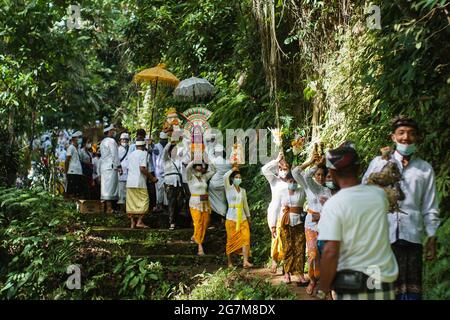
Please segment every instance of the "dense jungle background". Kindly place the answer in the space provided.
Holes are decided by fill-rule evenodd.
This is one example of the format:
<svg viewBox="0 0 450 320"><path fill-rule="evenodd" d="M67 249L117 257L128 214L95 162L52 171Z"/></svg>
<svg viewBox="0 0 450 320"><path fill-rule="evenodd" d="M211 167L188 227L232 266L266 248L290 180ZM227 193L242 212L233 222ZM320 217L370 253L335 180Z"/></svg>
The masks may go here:
<svg viewBox="0 0 450 320"><path fill-rule="evenodd" d="M42 1L0 0L0 186L0 298L29 299L235 299L295 298L285 286L273 286L234 270L200 270L195 278L174 267L176 261L158 261L122 253L128 237L114 236L103 244L89 226L92 221L78 215L74 205L69 205L42 186L25 189L14 188L17 175L26 174L30 163L30 142L32 137L52 128L84 128L105 117L132 131L150 123L151 107L156 109L156 128L160 128L165 118L164 110L171 105L182 111L193 105L174 101L169 87L161 87L156 102L143 102L147 86L132 83L133 74L162 62L180 79L196 76L208 79L217 89L217 94L204 105L214 113L209 123L219 129L276 127L278 117L283 128L286 151L295 133L301 133L309 143L320 140L328 146L336 146L347 139L353 140L366 166L382 147L391 144L389 120L395 115L404 114L415 117L421 126L420 156L432 164L436 174L442 220L438 233L438 259L424 266L425 297L429 299L450 299L450 189L450 129L450 2L443 0L354 1L344 0L209 0L195 1L156 0ZM262 267L268 262L270 238L266 222L269 185L260 174L260 165L247 165L244 170L244 186L248 191L252 215L252 250L254 262ZM82 291L65 289L66 265L75 263L84 266ZM82 26L79 30L66 27L67 9L72 3L81 6ZM139 239L148 249L166 243L165 234L158 234ZM370 5L379 6L381 28L370 28L371 19L376 12ZM288 151L287 158L297 164L306 159L306 151L297 157ZM115 217L100 221L105 226Z"/></svg>

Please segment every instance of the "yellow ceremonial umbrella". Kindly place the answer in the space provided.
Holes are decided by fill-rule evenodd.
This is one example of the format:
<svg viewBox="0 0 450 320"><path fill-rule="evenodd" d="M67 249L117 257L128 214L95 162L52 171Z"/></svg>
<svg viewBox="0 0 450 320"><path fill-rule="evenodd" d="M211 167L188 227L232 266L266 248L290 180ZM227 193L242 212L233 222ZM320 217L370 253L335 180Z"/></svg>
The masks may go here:
<svg viewBox="0 0 450 320"><path fill-rule="evenodd" d="M147 69L143 70L135 75L133 79L134 83L145 82L150 82L152 85L154 90L153 95L154 99L156 98L156 94L159 82L160 83L170 86L175 87L179 84L180 80L174 75L165 69L166 65L160 62L157 66ZM154 108L152 108L151 123L150 130L150 134L151 134L153 122L153 118Z"/></svg>
<svg viewBox="0 0 450 320"><path fill-rule="evenodd" d="M135 75L133 80L137 83L140 82L150 82L157 86L159 82L172 86L177 86L180 81L177 77L165 69L166 65L161 63L155 67L143 70Z"/></svg>

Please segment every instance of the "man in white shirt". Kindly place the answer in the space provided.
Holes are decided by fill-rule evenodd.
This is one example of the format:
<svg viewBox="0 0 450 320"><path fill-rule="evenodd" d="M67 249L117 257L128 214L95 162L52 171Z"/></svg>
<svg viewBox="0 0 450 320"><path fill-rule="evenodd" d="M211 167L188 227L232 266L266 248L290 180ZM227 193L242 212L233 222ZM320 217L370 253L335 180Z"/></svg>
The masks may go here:
<svg viewBox="0 0 450 320"><path fill-rule="evenodd" d="M425 229L427 237L425 252L427 260L433 260L436 255L436 231L440 223L439 214L439 207L437 195L434 170L430 164L415 155L416 144L418 137L418 124L411 118L400 116L393 119L392 124L392 140L396 145L396 150L384 157L379 156L372 160L363 178L363 183L366 183L370 175L381 171L388 162L394 162L402 175L400 186L405 196L404 200L399 201L400 212L390 212L388 216L390 228L390 240L399 265L399 277L396 283L396 299L414 300L421 299L422 286L422 256L423 252L422 237Z"/></svg>
<svg viewBox="0 0 450 320"><path fill-rule="evenodd" d="M327 166L334 181L341 189L324 204L318 226L319 232L318 239L325 241L323 252L320 262L320 272L321 276L317 296L323 300L334 288L337 300L391 300L395 299L394 283L398 275L398 266L390 245L387 219L388 201L384 190L376 186L361 185L358 176L359 164L358 155L351 144L345 144L326 153Z"/></svg>
<svg viewBox="0 0 450 320"><path fill-rule="evenodd" d="M84 198L87 187L84 183L85 182L82 171L81 163L78 150L78 140L82 137L82 133L79 131L77 131L71 135L71 143L66 153L65 168L65 173L67 177L67 189L66 193L69 198Z"/></svg>
<svg viewBox="0 0 450 320"><path fill-rule="evenodd" d="M112 202L118 200L118 178L122 171L118 155L118 145L114 138L116 134L116 130L113 125L111 125L103 130L107 136L102 140L100 147L101 159L100 169L101 183L101 200L104 200L106 204L106 213L113 213Z"/></svg>
<svg viewBox="0 0 450 320"><path fill-rule="evenodd" d="M119 197L118 204L122 211L124 208L126 200L126 186L128 170L127 171L128 163L128 159L130 154L129 149L129 142L130 138L128 133L125 132L120 135L120 145L118 148L118 152L119 160L121 164L122 172L119 176Z"/></svg>
<svg viewBox="0 0 450 320"><path fill-rule="evenodd" d="M182 137L172 134L171 143L166 145L163 152L164 168L164 183L167 196L169 213L169 222L171 230L175 229L175 224L177 222L178 215L183 205L183 185L182 172L183 166L182 161L185 151L183 147Z"/></svg>
<svg viewBox="0 0 450 320"><path fill-rule="evenodd" d="M147 151L145 151L145 142L141 137L136 142L136 150L132 152L128 159L128 173L126 185L127 190L126 199L127 197L126 206L126 211L131 221L131 228L149 228L143 222L143 216L149 212L149 196L147 190L147 178L152 178L152 177L147 168L148 164L147 155Z"/></svg>

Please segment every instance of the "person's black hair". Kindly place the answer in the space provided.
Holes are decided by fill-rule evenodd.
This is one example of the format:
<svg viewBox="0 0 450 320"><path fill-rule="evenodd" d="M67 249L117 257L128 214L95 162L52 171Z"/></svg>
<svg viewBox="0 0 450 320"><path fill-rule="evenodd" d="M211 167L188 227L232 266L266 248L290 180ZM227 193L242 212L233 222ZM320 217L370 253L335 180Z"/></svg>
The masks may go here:
<svg viewBox="0 0 450 320"><path fill-rule="evenodd" d="M240 174L240 171L233 171L230 175L229 180L229 182L231 185L234 178L237 174Z"/></svg>
<svg viewBox="0 0 450 320"><path fill-rule="evenodd" d="M418 134L419 130L419 128L418 124L413 118L406 116L401 115L396 117L391 120L392 132L393 133L394 133L396 129L403 126L410 127L414 128Z"/></svg>
<svg viewBox="0 0 450 320"><path fill-rule="evenodd" d="M290 180L294 179L295 180L293 176L291 171L290 170L286 176L286 180Z"/></svg>
<svg viewBox="0 0 450 320"><path fill-rule="evenodd" d="M358 177L359 172L359 168L360 168L359 164L354 164L339 170L334 170L334 175L340 178Z"/></svg>
<svg viewBox="0 0 450 320"><path fill-rule="evenodd" d="M136 132L136 136L141 136L145 138L146 134L146 131L143 129L138 129Z"/></svg>
<svg viewBox="0 0 450 320"><path fill-rule="evenodd" d="M324 172L324 176L326 177L328 173L328 167L327 169L326 165L322 164L317 166L317 170L322 169Z"/></svg>

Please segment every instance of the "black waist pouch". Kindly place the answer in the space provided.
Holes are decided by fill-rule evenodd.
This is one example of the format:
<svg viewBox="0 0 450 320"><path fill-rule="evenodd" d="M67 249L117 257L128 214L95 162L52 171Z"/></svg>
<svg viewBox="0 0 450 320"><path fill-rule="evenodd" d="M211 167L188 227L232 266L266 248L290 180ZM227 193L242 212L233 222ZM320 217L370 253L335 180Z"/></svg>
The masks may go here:
<svg viewBox="0 0 450 320"><path fill-rule="evenodd" d="M367 281L369 277L365 274L361 272L348 269L349 270L342 270L337 272L333 284L333 288L336 292L341 293L359 293L364 292L368 290Z"/></svg>

